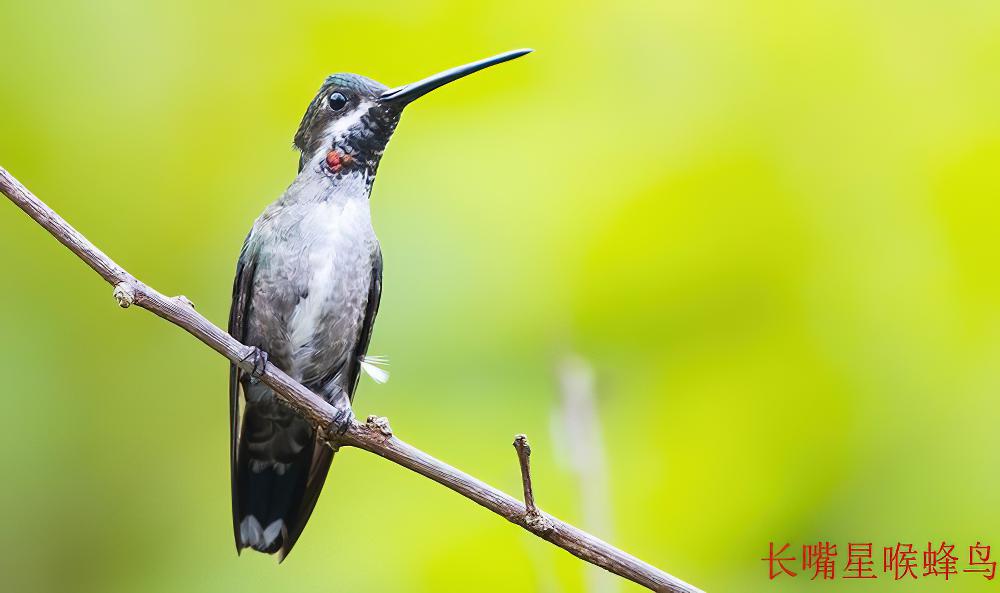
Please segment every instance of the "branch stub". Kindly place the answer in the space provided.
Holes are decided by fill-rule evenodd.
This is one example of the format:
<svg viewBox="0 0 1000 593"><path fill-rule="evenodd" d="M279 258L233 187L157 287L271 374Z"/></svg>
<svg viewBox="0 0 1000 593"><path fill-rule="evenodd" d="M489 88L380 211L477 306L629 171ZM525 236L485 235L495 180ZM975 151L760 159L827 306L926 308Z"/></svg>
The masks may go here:
<svg viewBox="0 0 1000 593"><path fill-rule="evenodd" d="M135 288L130 282L124 281L115 285L113 295L122 309L127 308L135 303Z"/></svg>
<svg viewBox="0 0 1000 593"><path fill-rule="evenodd" d="M368 429L379 433L386 438L393 436L393 433L387 418L385 417L374 415L369 415L366 420L366 426Z"/></svg>

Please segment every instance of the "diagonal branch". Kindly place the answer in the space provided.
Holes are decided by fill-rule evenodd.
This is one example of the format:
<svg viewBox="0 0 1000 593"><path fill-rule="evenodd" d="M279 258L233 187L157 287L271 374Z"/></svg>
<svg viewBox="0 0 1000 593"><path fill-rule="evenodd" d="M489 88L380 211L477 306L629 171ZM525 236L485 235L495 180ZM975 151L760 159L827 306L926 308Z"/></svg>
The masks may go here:
<svg viewBox="0 0 1000 593"><path fill-rule="evenodd" d="M279 397L311 423L331 447L352 446L378 455L435 481L582 559L655 591L678 593L700 593L699 589L680 580L571 525L535 509L532 501L527 507L512 497L394 437L385 418L371 417L363 424L355 420L345 397L331 405L273 365L266 364L261 378ZM141 282L119 266L0 166L0 191L114 287L114 296L122 307L137 305L180 327L234 363L241 364L248 359L253 349L236 340L198 313L184 296L167 297ZM522 462L526 489L530 488L526 453ZM546 529L537 528L539 519Z"/></svg>

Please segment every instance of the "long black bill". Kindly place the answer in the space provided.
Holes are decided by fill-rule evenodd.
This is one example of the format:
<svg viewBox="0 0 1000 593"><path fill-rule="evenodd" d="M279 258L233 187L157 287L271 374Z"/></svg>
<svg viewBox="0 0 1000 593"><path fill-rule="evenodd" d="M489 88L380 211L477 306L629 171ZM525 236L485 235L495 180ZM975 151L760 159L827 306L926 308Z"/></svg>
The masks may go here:
<svg viewBox="0 0 1000 593"><path fill-rule="evenodd" d="M520 49L507 52L488 58L444 71L419 81L388 90L381 95L381 101L387 103L394 103L404 105L444 85L486 68L520 57L533 51L532 49Z"/></svg>

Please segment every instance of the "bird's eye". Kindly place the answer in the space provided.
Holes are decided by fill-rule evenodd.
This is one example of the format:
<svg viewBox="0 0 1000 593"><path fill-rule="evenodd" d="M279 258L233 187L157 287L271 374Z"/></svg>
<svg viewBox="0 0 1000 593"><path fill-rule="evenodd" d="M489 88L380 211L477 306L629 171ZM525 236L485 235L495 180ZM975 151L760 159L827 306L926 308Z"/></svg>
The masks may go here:
<svg viewBox="0 0 1000 593"><path fill-rule="evenodd" d="M339 111L344 108L347 104L347 98L342 94L338 92L334 92L328 96L328 101L330 108L334 111Z"/></svg>

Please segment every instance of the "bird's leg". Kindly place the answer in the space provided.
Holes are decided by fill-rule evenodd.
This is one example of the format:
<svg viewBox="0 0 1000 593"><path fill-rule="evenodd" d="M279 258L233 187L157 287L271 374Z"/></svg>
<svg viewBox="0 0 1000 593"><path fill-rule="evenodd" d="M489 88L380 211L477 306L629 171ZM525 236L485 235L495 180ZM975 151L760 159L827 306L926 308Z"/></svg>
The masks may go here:
<svg viewBox="0 0 1000 593"><path fill-rule="evenodd" d="M330 432L338 438L342 437L348 429L354 417L349 395L344 389L338 386L334 386L332 392L328 395L327 400L333 407L336 411L331 426L332 430Z"/></svg>
<svg viewBox="0 0 1000 593"><path fill-rule="evenodd" d="M346 433L350 425L350 421L353 416L353 414L350 409L345 409L337 408L337 411L331 423L332 432L339 439Z"/></svg>
<svg viewBox="0 0 1000 593"><path fill-rule="evenodd" d="M244 371L249 373L250 377L249 379L251 384L257 384L263 376L268 360L268 354L264 351L257 347L251 345L250 351L241 361L240 366Z"/></svg>

